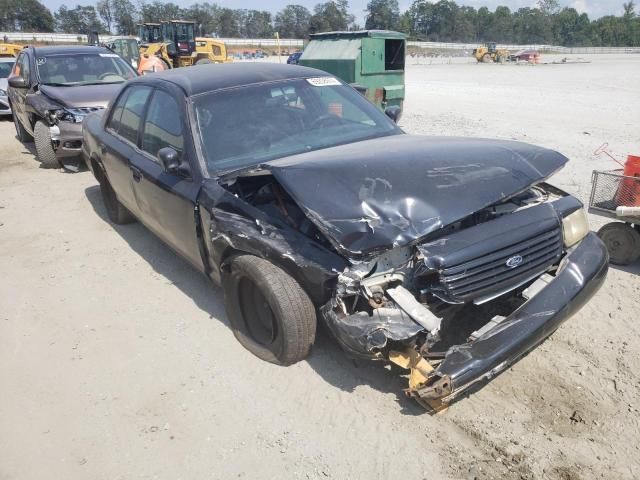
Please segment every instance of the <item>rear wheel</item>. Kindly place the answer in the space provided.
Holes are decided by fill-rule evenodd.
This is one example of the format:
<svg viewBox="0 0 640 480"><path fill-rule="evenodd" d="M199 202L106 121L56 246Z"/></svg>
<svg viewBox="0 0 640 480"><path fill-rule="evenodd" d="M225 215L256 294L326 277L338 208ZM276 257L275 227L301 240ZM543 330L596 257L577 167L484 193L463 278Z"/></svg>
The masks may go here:
<svg viewBox="0 0 640 480"><path fill-rule="evenodd" d="M598 231L598 235L606 246L609 253L611 263L622 265L627 265L636 261L640 256L640 233L630 225L620 222L612 222L604 226Z"/></svg>
<svg viewBox="0 0 640 480"><path fill-rule="evenodd" d="M292 277L269 261L250 255L241 255L231 260L223 281L226 309L235 336L244 347L259 358L280 365L290 365L304 359L308 354L315 339L316 329L316 315L312 302L302 288Z"/></svg>
<svg viewBox="0 0 640 480"><path fill-rule="evenodd" d="M14 112L13 116L13 120L16 131L16 135L18 139L21 143L26 143L33 142L33 137L27 131L23 126L19 120L16 114Z"/></svg>
<svg viewBox="0 0 640 480"><path fill-rule="evenodd" d="M129 210L120 203L109 181L104 174L104 172L101 172L97 175L102 196L107 212L109 219L116 224L126 224L134 222L136 220Z"/></svg>
<svg viewBox="0 0 640 480"><path fill-rule="evenodd" d="M44 168L57 168L61 166L57 158L52 142L50 134L49 126L42 121L37 121L34 130L34 136L37 160L40 161Z"/></svg>

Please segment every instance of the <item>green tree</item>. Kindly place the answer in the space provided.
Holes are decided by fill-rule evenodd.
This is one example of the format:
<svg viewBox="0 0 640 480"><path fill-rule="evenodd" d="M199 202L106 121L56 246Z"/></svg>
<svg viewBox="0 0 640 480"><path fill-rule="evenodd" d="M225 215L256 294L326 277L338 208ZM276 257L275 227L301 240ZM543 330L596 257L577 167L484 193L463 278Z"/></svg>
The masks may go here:
<svg viewBox="0 0 640 480"><path fill-rule="evenodd" d="M311 16L310 12L306 7L299 5L288 5L275 16L274 27L279 34L281 38L307 38L309 31L309 24Z"/></svg>
<svg viewBox="0 0 640 480"><path fill-rule="evenodd" d="M398 28L400 18L400 14L398 0L371 0L367 6L367 14L365 22L365 29L379 29L394 30Z"/></svg>
<svg viewBox="0 0 640 480"><path fill-rule="evenodd" d="M249 9L244 20L244 36L247 38L267 38L273 36L273 28L272 24L271 13L266 11L250 10Z"/></svg>
<svg viewBox="0 0 640 480"><path fill-rule="evenodd" d="M79 5L72 9L69 9L63 4L54 15L56 23L56 30L66 33L72 33L85 34L91 31L105 32L104 25L99 21L97 13L93 6L81 6Z"/></svg>
<svg viewBox="0 0 640 480"><path fill-rule="evenodd" d="M52 32L55 27L55 19L49 10L41 3L37 0L0 0L0 29L4 31L45 32Z"/></svg>
<svg viewBox="0 0 640 480"><path fill-rule="evenodd" d="M314 9L314 14L310 19L310 33L329 31L334 31L347 30L349 26L354 20L354 16L348 13L348 0L331 0L325 3L317 4Z"/></svg>
<svg viewBox="0 0 640 480"><path fill-rule="evenodd" d="M114 20L114 17L112 0L99 0L96 5L96 9L98 14L103 21L106 28L107 32L111 33Z"/></svg>
<svg viewBox="0 0 640 480"><path fill-rule="evenodd" d="M233 10L228 8L224 8L220 10L218 21L218 32L219 36L224 37L240 37L240 26L238 21L238 17L237 13Z"/></svg>
<svg viewBox="0 0 640 480"><path fill-rule="evenodd" d="M218 19L220 8L218 5L206 2L204 3L196 3L184 11L185 18L189 18L196 22L197 29L200 35L212 35L218 31Z"/></svg>
<svg viewBox="0 0 640 480"><path fill-rule="evenodd" d="M132 35L137 34L136 24L138 21L139 12L133 3L129 0L111 0L112 4L115 28L117 33L121 35Z"/></svg>

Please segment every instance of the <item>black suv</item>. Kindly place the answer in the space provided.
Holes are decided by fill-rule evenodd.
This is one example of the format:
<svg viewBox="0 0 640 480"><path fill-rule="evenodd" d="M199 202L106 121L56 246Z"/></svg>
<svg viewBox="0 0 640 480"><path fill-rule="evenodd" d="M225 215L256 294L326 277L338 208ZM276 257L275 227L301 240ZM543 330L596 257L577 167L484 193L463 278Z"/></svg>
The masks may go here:
<svg viewBox="0 0 640 480"><path fill-rule="evenodd" d="M58 46L54 47L25 47L18 57L9 81L8 92L18 139L23 143L35 141L37 158L45 168L59 167L63 158L80 158L82 141L82 121L88 113L105 108L110 99L119 91L121 84L137 75L134 69L114 52L104 47L86 46Z"/></svg>

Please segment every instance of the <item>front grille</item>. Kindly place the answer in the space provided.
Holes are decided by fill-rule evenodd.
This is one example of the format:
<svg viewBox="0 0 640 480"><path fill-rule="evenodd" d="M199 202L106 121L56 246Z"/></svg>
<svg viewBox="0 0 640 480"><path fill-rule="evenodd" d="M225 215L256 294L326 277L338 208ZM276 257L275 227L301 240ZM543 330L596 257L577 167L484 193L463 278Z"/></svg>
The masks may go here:
<svg viewBox="0 0 640 480"><path fill-rule="evenodd" d="M493 252L471 259L467 259L462 263L447 266L439 272L440 285L438 289L448 300L456 302L464 302L498 295L511 290L544 272L552 265L560 260L562 253L562 231L558 225L543 231L522 241L505 246ZM510 266L506 263L511 259L515 259L511 264L518 263L517 266Z"/></svg>

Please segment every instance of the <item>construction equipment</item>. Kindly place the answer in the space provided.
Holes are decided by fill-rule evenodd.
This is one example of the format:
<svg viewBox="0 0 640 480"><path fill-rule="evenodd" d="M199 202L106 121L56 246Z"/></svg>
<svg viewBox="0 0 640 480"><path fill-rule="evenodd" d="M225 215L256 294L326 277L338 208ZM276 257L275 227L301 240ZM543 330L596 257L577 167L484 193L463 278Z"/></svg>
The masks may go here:
<svg viewBox="0 0 640 480"><path fill-rule="evenodd" d="M213 38L201 37L196 37L196 51L197 57L196 64L211 63L225 63L233 61L228 56L226 46L222 41Z"/></svg>
<svg viewBox="0 0 640 480"><path fill-rule="evenodd" d="M143 42L140 46L140 63L138 68L140 73L210 63L221 63L229 61L227 57L226 47L224 43L216 39L201 37L195 38L196 22L180 20L174 20L153 24L148 23L139 26L139 35Z"/></svg>
<svg viewBox="0 0 640 480"><path fill-rule="evenodd" d="M309 43L298 60L298 64L323 70L332 74L350 84L382 110L394 106L402 108L405 95L405 72L406 36L400 32L377 30L366 30L351 32L332 32L312 34Z"/></svg>
<svg viewBox="0 0 640 480"><path fill-rule="evenodd" d="M509 51L506 49L498 49L495 42L489 42L473 50L473 55L478 62L485 63L503 63L508 60L509 55Z"/></svg>
<svg viewBox="0 0 640 480"><path fill-rule="evenodd" d="M133 37L121 37L119 38L113 38L106 46L112 50L137 69L140 63L140 51L137 39Z"/></svg>
<svg viewBox="0 0 640 480"><path fill-rule="evenodd" d="M592 178L592 189L589 206L589 213L617 220L604 225L597 233L606 246L612 263L623 265L627 265L634 262L640 258L640 156L629 155L623 169L608 171L594 171Z"/></svg>
<svg viewBox="0 0 640 480"><path fill-rule="evenodd" d="M14 44L6 43L0 43L0 57L16 57L23 48L23 45Z"/></svg>

